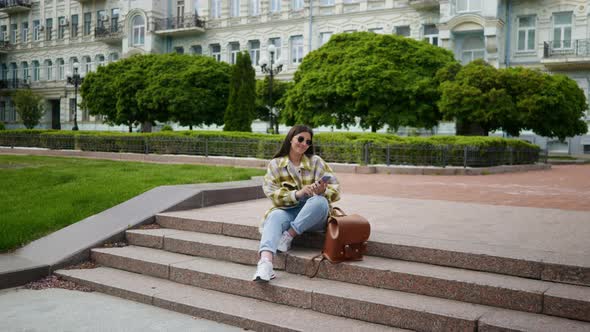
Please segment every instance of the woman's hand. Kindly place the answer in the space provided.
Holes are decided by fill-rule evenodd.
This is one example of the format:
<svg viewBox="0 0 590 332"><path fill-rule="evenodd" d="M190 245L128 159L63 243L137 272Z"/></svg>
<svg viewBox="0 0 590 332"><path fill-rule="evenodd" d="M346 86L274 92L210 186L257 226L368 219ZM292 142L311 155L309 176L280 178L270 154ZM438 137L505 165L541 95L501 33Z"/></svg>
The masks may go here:
<svg viewBox="0 0 590 332"><path fill-rule="evenodd" d="M323 194L326 190L328 184L327 183L322 181L317 181L319 182L314 182L311 186L312 190L315 195L319 195Z"/></svg>
<svg viewBox="0 0 590 332"><path fill-rule="evenodd" d="M295 195L297 199L300 199L306 196L309 197L314 195L314 192L312 188L313 185L305 185L301 190L297 191L296 191Z"/></svg>

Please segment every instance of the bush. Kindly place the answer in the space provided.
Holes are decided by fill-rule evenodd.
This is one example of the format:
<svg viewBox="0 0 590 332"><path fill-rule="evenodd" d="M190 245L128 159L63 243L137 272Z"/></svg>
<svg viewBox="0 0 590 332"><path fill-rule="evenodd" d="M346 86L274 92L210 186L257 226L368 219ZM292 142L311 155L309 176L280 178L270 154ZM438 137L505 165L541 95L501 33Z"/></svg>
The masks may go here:
<svg viewBox="0 0 590 332"><path fill-rule="evenodd" d="M164 125L161 129L161 131L174 131L172 127L169 125Z"/></svg>
<svg viewBox="0 0 590 332"><path fill-rule="evenodd" d="M0 130L5 130L6 129L4 123L0 121Z"/></svg>
<svg viewBox="0 0 590 332"><path fill-rule="evenodd" d="M521 140L494 137L454 136L415 137L401 137L389 134L363 133L323 133L314 135L313 152L329 162L366 164L456 166L485 167L506 164L528 164L538 162L540 147ZM200 155L211 156L246 157L269 159L277 152L285 136L237 132L203 131L188 131L149 133L131 133L83 131L79 132L48 130L5 130L0 132L0 145L7 146L38 147L53 149L76 149L87 151Z"/></svg>

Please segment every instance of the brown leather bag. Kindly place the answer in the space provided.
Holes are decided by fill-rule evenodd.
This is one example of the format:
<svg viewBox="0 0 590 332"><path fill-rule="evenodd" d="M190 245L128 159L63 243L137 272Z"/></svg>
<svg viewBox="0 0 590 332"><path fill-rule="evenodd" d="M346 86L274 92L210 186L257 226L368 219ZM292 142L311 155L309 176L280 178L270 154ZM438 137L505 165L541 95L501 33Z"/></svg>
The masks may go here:
<svg viewBox="0 0 590 332"><path fill-rule="evenodd" d="M323 260L326 259L333 263L339 263L345 261L355 261L362 260L364 255L367 251L367 244L370 234L370 224L365 218L357 214L347 215L339 208L333 207L331 215L328 220L325 238L324 246L321 254L313 258L311 263L313 266L315 258L323 256L314 273L310 277L315 277Z"/></svg>

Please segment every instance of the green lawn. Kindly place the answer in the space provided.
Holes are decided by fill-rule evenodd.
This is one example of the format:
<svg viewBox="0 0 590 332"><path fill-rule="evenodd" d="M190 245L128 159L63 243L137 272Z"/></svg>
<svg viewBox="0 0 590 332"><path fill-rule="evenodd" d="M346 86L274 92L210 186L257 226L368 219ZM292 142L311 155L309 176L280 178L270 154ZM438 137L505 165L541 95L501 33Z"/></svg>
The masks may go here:
<svg viewBox="0 0 590 332"><path fill-rule="evenodd" d="M226 167L191 165L169 165L69 158L21 156L10 156L0 155L0 252L9 251L80 220L114 206L150 189L162 185L217 182L244 180L254 176L263 174L263 170Z"/></svg>

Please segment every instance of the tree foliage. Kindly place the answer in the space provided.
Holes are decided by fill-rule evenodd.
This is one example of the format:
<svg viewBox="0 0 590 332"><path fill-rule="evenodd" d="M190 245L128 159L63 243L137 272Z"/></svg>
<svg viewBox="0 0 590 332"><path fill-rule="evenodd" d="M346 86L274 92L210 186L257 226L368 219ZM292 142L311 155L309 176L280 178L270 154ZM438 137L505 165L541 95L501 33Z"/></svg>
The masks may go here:
<svg viewBox="0 0 590 332"><path fill-rule="evenodd" d="M232 70L230 83L229 98L226 111L224 117L224 131L238 131L251 132L251 124L256 114L256 88L255 71L252 65L250 55L246 52L239 52L237 58L236 63Z"/></svg>
<svg viewBox="0 0 590 332"><path fill-rule="evenodd" d="M142 124L147 128L156 121L165 122L171 120L186 126L196 126L204 124L222 124L227 97L230 66L207 57L171 54L147 55L135 56L115 62L103 67L99 67L97 71L87 75L81 88L81 92L85 105L93 115L102 114L106 123L120 125L127 125L131 132L132 126Z"/></svg>
<svg viewBox="0 0 590 332"><path fill-rule="evenodd" d="M28 129L32 129L39 124L40 120L45 114L45 108L43 104L43 97L34 93L31 89L23 89L15 92L14 99L14 103L18 114L24 125Z"/></svg>
<svg viewBox="0 0 590 332"><path fill-rule="evenodd" d="M521 68L497 69L481 60L476 60L457 70L457 66L448 66L437 73L437 78L442 82L440 86L441 96L439 107L445 119L457 121L458 134L464 135L468 134L485 135L494 130L502 130L513 136L518 136L521 130L529 129L542 136L563 138L587 132L587 127L582 118L587 106L584 94L574 81L562 75L550 75L536 70Z"/></svg>
<svg viewBox="0 0 590 332"><path fill-rule="evenodd" d="M441 117L436 104L439 97L438 84L435 80L435 73L446 64L454 62L453 54L447 50L419 41L394 35L383 35L366 32L334 35L325 45L307 55L294 76L294 87L287 92L285 117L314 126L325 125L347 126L355 124L358 118L363 128L371 128L374 132L386 124L394 129L404 125L429 128L436 125Z"/></svg>

